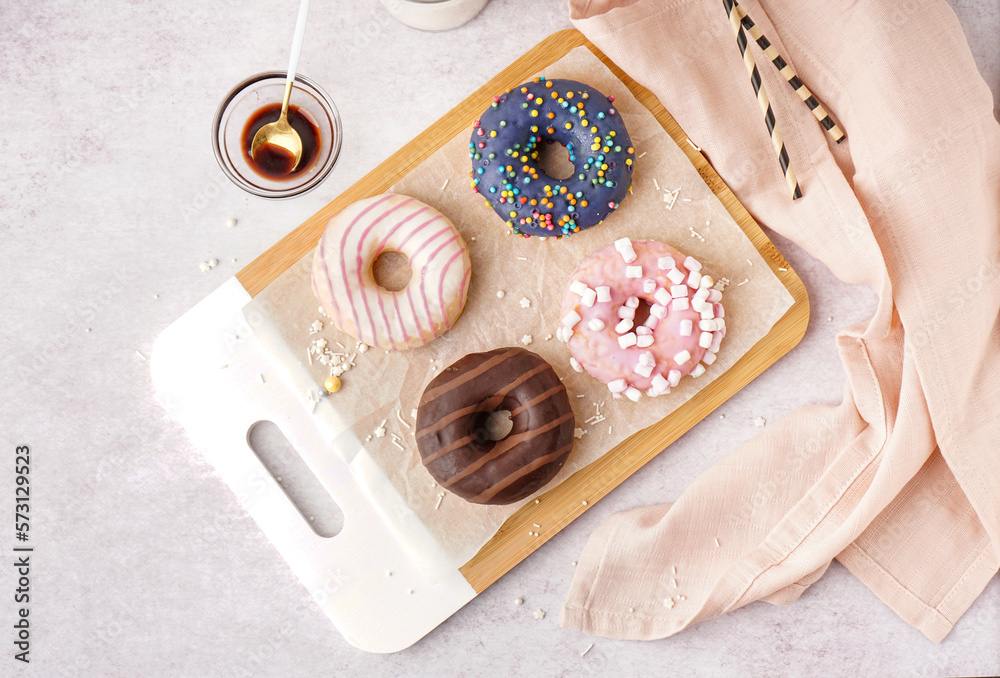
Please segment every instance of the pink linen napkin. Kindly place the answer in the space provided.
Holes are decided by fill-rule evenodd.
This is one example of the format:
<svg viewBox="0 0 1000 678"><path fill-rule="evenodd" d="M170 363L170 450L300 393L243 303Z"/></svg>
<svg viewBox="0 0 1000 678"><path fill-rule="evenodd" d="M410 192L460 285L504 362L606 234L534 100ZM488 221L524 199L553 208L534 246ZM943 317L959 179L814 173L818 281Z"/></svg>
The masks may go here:
<svg viewBox="0 0 1000 678"><path fill-rule="evenodd" d="M795 241L847 283L867 283L881 296L877 311L868 324L843 329L836 342L848 375L841 405L807 407L778 422L707 471L672 504L614 514L594 532L581 557L561 618L562 626L611 638L655 639L760 599L783 605L794 601L837 558L901 616L935 642L942 640L1000 567L1000 330L1000 129L993 117L991 93L979 75L956 17L943 0L896 3L872 0L742 2L744 9L848 134L848 141L835 145L756 46L751 46L805 198L791 202L720 0L570 0L571 20L585 35L664 104L758 222Z"/></svg>

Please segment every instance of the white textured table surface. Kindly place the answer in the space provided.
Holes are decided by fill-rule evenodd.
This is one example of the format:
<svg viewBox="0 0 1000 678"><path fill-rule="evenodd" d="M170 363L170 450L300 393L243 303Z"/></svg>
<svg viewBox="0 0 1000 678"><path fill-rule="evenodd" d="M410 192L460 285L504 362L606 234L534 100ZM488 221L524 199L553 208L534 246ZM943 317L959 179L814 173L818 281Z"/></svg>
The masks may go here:
<svg viewBox="0 0 1000 678"><path fill-rule="evenodd" d="M315 0L299 70L324 86L337 102L344 120L344 145L339 167L320 189L300 199L273 203L247 196L224 179L211 152L209 128L218 101L234 83L254 72L284 67L296 3L181 0L169 3L5 3L0 10L0 95L7 111L1 166L6 185L0 194L0 318L0 496L6 522L12 518L14 446L32 447L31 665L13 661L14 571L10 565L13 525L0 524L0 675L77 676L356 676L769 675L983 675L1000 673L1000 582L996 578L943 644L934 645L901 620L837 563L790 608L758 603L660 642L612 642L562 630L556 622L577 558L591 531L611 512L675 499L698 473L755 433L754 417L775 420L805 404L839 402L844 376L832 341L838 328L868 319L876 301L870 290L845 286L796 246L775 239L809 288L813 317L802 344L723 407L724 420L712 415L514 570L410 649L392 656L367 655L347 644L320 612L202 455L153 400L148 364L141 359L163 329L253 258L544 36L569 26L564 3L494 0L474 22L454 32L427 35L396 24L375 0ZM1000 10L993 0L953 0L985 77L995 93L1000 92ZM290 13L280 21L264 17L279 4ZM204 274L198 263L215 256L222 263ZM538 622L531 613L540 607L549 614Z"/></svg>

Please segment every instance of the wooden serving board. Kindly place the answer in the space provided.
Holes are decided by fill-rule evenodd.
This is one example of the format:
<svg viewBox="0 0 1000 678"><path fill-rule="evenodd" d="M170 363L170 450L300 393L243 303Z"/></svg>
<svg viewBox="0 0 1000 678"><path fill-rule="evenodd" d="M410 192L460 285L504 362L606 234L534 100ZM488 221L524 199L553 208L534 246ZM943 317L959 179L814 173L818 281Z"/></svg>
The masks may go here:
<svg viewBox="0 0 1000 678"><path fill-rule="evenodd" d="M538 44L361 179L235 275L252 298L315 247L329 219L357 200L381 194L472 123L491 102L494 94L516 86L579 46L586 47L618 77L641 103L648 108L688 158L761 255L767 264L795 301L764 338L752 347L735 365L662 420L628 438L600 458L542 495L539 504L528 503L511 516L489 542L459 570L477 594L485 589L549 539L794 347L804 335L809 315L808 296L800 279L699 151L687 142L685 133L652 93L633 80L574 28L556 33ZM527 536L534 522L547 527L539 537Z"/></svg>

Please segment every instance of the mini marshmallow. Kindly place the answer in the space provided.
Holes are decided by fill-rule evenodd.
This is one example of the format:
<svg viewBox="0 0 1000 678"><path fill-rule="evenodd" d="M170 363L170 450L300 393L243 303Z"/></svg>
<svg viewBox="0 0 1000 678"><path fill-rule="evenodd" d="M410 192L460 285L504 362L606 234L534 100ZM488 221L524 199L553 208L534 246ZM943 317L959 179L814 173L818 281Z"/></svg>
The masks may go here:
<svg viewBox="0 0 1000 678"><path fill-rule="evenodd" d="M566 327L571 328L575 327L575 325L579 323L582 318L579 313L572 309L562 320L562 325Z"/></svg>
<svg viewBox="0 0 1000 678"><path fill-rule="evenodd" d="M654 304L650 306L650 315L651 315L661 320L667 316L667 310L665 306L658 304Z"/></svg>
<svg viewBox="0 0 1000 678"><path fill-rule="evenodd" d="M665 306L670 303L671 297L670 293L666 289L662 288L659 288L655 291L654 298L658 304Z"/></svg>
<svg viewBox="0 0 1000 678"><path fill-rule="evenodd" d="M639 358L639 363L644 365L655 366L655 358L651 352L648 351L641 354Z"/></svg>
<svg viewBox="0 0 1000 678"><path fill-rule="evenodd" d="M711 288L715 283L714 279L710 276L706 275L702 275L701 280L700 278L699 286L703 288Z"/></svg>
<svg viewBox="0 0 1000 678"><path fill-rule="evenodd" d="M628 386L624 378L619 378L608 383L607 385L609 389L612 393L620 393L626 390Z"/></svg>
<svg viewBox="0 0 1000 678"><path fill-rule="evenodd" d="M719 302L722 298L722 292L717 289L711 289L709 292L708 301L713 302Z"/></svg>
<svg viewBox="0 0 1000 678"><path fill-rule="evenodd" d="M626 278L641 278L643 274L642 267L637 265L635 266L630 265L626 267Z"/></svg>
<svg viewBox="0 0 1000 678"><path fill-rule="evenodd" d="M635 388L630 386L625 390L624 395L634 402L638 402L642 396L642 392Z"/></svg>
<svg viewBox="0 0 1000 678"><path fill-rule="evenodd" d="M611 301L610 288L609 286L596 286L597 300L599 302L607 302Z"/></svg>
<svg viewBox="0 0 1000 678"><path fill-rule="evenodd" d="M642 327L650 330L650 334L657 327L660 320L661 319L651 313L644 322Z"/></svg>
<svg viewBox="0 0 1000 678"><path fill-rule="evenodd" d="M676 298L672 300L671 305L672 310L677 311L681 311L690 309L690 302L688 298L684 297L685 298Z"/></svg>
<svg viewBox="0 0 1000 678"><path fill-rule="evenodd" d="M571 283L569 287L569 291L578 295L583 295L587 289L589 289L587 285L581 281L578 280Z"/></svg>
<svg viewBox="0 0 1000 678"><path fill-rule="evenodd" d="M716 317L721 318L725 317L724 307L722 305L717 303L714 309Z"/></svg>
<svg viewBox="0 0 1000 678"><path fill-rule="evenodd" d="M709 332L701 332L699 339L699 346L708 349L712 345L713 339L713 333Z"/></svg>
<svg viewBox="0 0 1000 678"><path fill-rule="evenodd" d="M688 288L684 285L679 284L671 286L670 291L670 297L676 298L687 297L688 292Z"/></svg>
<svg viewBox="0 0 1000 678"><path fill-rule="evenodd" d="M595 290L589 288L581 295L581 302L584 306L589 307L593 306L597 298L597 294Z"/></svg>
<svg viewBox="0 0 1000 678"><path fill-rule="evenodd" d="M703 364L699 363L690 374L691 377L696 378L701 376L707 370Z"/></svg>
<svg viewBox="0 0 1000 678"><path fill-rule="evenodd" d="M647 348L651 346L654 342L653 336L644 334L642 335L637 335L637 347L642 348Z"/></svg>
<svg viewBox="0 0 1000 678"><path fill-rule="evenodd" d="M691 336L693 329L693 321L689 319L685 319L680 322L679 331L680 336L686 337Z"/></svg>
<svg viewBox="0 0 1000 678"><path fill-rule="evenodd" d="M700 285L702 275L696 271L691 271L687 279L687 286L697 289Z"/></svg>
<svg viewBox="0 0 1000 678"><path fill-rule="evenodd" d="M588 327L593 331L602 331L605 327L605 323L599 318L592 318L588 323Z"/></svg>
<svg viewBox="0 0 1000 678"><path fill-rule="evenodd" d="M651 376L654 365L646 365L639 363L634 370L635 373L639 375L647 378Z"/></svg>
<svg viewBox="0 0 1000 678"><path fill-rule="evenodd" d="M639 304L639 298L635 296L629 296L625 302L625 306L634 309L638 308Z"/></svg>
<svg viewBox="0 0 1000 678"><path fill-rule="evenodd" d="M583 372L583 369L579 362L573 357L570 357L569 361L572 368L577 372Z"/></svg>
<svg viewBox="0 0 1000 678"><path fill-rule="evenodd" d="M682 350L673 357L674 362L678 365L682 365L688 362L691 358L691 354L686 350Z"/></svg>
<svg viewBox="0 0 1000 678"><path fill-rule="evenodd" d="M645 324L644 324L637 327L636 330L637 335L652 335L652 329Z"/></svg>
<svg viewBox="0 0 1000 678"><path fill-rule="evenodd" d="M637 257L630 239L626 237L615 241L614 244L615 249L620 253L626 264L630 263L636 259Z"/></svg>
<svg viewBox="0 0 1000 678"><path fill-rule="evenodd" d="M708 350L714 353L718 353L719 348L721 347L721 343L723 336L723 331L718 331L713 333L713 338L712 343Z"/></svg>
<svg viewBox="0 0 1000 678"><path fill-rule="evenodd" d="M636 345L637 341L637 335L633 332L629 332L618 337L618 342L621 348L625 349L630 347Z"/></svg>
<svg viewBox="0 0 1000 678"><path fill-rule="evenodd" d="M717 329L716 322L715 320L708 319L699 321L699 330L711 332Z"/></svg>
<svg viewBox="0 0 1000 678"><path fill-rule="evenodd" d="M644 294L653 294L657 288L657 284L655 280L650 278L648 278L643 281L643 290Z"/></svg>
<svg viewBox="0 0 1000 678"><path fill-rule="evenodd" d="M717 355L711 351L707 351L702 358L702 362L706 365L711 365L717 360Z"/></svg>
<svg viewBox="0 0 1000 678"><path fill-rule="evenodd" d="M707 301L709 294L709 290L703 287L702 288L698 288L693 297L695 299L705 302Z"/></svg>
<svg viewBox="0 0 1000 678"><path fill-rule="evenodd" d="M669 280L674 284L679 284L683 283L686 277L685 273L679 268L675 268L668 271L666 275Z"/></svg>
<svg viewBox="0 0 1000 678"><path fill-rule="evenodd" d="M633 327L633 323L631 319L627 318L623 318L615 327L615 331L619 334L623 334L630 331Z"/></svg>
<svg viewBox="0 0 1000 678"><path fill-rule="evenodd" d="M623 305L618 308L617 313L617 317L622 318L634 319L636 310Z"/></svg>
<svg viewBox="0 0 1000 678"><path fill-rule="evenodd" d="M656 397L660 395L662 394L656 390L653 388L649 388L644 392L647 397Z"/></svg>
<svg viewBox="0 0 1000 678"><path fill-rule="evenodd" d="M559 341L566 342L572 337L573 333L571 329L563 327L559 327L556 332L556 337Z"/></svg>
<svg viewBox="0 0 1000 678"><path fill-rule="evenodd" d="M657 259L658 268L662 270L667 270L672 269L676 267L676 263L674 259L670 256L664 256Z"/></svg>
<svg viewBox="0 0 1000 678"><path fill-rule="evenodd" d="M668 385L671 387L676 387L678 384L682 376L680 371L675 369L670 369L667 376Z"/></svg>
<svg viewBox="0 0 1000 678"><path fill-rule="evenodd" d="M702 264L697 260L690 256L687 256L683 263L684 267L688 269L689 271L698 272L702 269Z"/></svg>
<svg viewBox="0 0 1000 678"><path fill-rule="evenodd" d="M652 377L651 384L652 389L660 393L665 393L669 392L670 386L667 380L663 376L662 374L658 374Z"/></svg>

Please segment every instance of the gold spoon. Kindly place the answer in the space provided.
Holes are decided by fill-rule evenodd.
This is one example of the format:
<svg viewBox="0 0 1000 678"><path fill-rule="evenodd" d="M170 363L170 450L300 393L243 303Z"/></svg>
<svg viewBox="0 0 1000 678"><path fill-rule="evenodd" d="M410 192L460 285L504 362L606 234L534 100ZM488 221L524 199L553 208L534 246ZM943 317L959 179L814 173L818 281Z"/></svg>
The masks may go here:
<svg viewBox="0 0 1000 678"><path fill-rule="evenodd" d="M296 71L297 63L302 46L310 0L301 0L293 41L287 74L284 94L280 114L277 121L264 125L255 133L250 150L251 158L256 159L258 150L262 145L271 145L284 150L292 156L293 161L287 172L293 172L300 162L302 153L302 144L300 136L287 121L287 111Z"/></svg>

